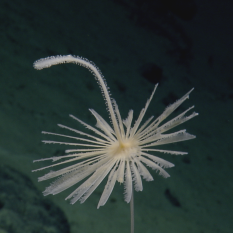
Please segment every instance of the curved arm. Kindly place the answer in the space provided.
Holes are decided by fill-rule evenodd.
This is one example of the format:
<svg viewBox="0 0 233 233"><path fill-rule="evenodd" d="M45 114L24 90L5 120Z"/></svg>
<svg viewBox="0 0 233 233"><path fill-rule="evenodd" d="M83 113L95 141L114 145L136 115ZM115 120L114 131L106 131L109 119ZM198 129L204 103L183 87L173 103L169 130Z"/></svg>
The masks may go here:
<svg viewBox="0 0 233 233"><path fill-rule="evenodd" d="M79 57L77 56L67 55L61 56L63 55L59 55L57 56L53 56L45 58L40 59L36 61L35 61L33 65L35 69L40 70L46 68L48 68L54 65L66 63L74 63L82 66L86 68L94 75L97 80L97 81L100 86L103 95L105 99L112 122L117 138L119 141L121 138L120 133L115 114L113 108L108 89L106 82L98 67L92 62L84 58Z"/></svg>

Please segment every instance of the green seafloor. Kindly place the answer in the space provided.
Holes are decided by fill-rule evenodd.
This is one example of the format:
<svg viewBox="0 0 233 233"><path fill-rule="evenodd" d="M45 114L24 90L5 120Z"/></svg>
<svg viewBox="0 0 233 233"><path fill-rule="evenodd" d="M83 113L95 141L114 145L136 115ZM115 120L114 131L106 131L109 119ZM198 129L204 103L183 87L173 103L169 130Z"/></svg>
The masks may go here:
<svg viewBox="0 0 233 233"><path fill-rule="evenodd" d="M48 56L70 54L84 57L94 62L100 69L105 77L113 98L117 101L123 119L127 117L128 111L132 108L137 116L152 92L155 84L160 83L146 114L146 119L152 115L157 116L170 104L174 102L194 87L195 89L190 96L171 117L174 117L194 104L199 116L173 130L186 129L191 134L197 135L196 139L159 147L159 149L169 149L188 152L188 155L178 156L165 154L161 157L175 164L173 168L166 170L172 176L166 180L150 169L155 181L149 182L143 181L143 192L135 192L135 233L231 233L233 228L233 168L232 152L233 148L233 89L232 2L212 0L163 0L145 1L119 0L112 1L48 0L35 1L23 0L0 0L0 233L110 233L130 233L130 214L129 205L124 200L124 186L117 183L105 206L97 210L97 204L106 183L106 179L82 205L78 202L73 205L64 200L79 184L57 195L44 197L42 192L52 181L37 182L37 178L50 171L30 172L51 162L32 163L33 160L65 154L65 149L72 149L59 145L44 145L41 140L55 138L42 135L41 131L64 133L63 129L57 127L58 123L80 130L86 129L72 120L69 114L76 116L91 125L95 125L95 120L88 109L92 108L107 120L108 114L105 107L105 103L95 79L87 69L73 64L66 64L39 71L33 69L33 61Z"/></svg>

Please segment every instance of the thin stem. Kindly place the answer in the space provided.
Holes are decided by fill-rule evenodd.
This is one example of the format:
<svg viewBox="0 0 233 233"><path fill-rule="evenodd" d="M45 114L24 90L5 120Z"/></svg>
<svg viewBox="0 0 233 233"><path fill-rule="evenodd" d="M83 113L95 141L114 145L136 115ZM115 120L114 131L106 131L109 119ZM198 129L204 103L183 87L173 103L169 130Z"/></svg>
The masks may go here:
<svg viewBox="0 0 233 233"><path fill-rule="evenodd" d="M131 233L134 233L134 196L133 191L132 189L132 194L130 203L130 207L131 219Z"/></svg>

